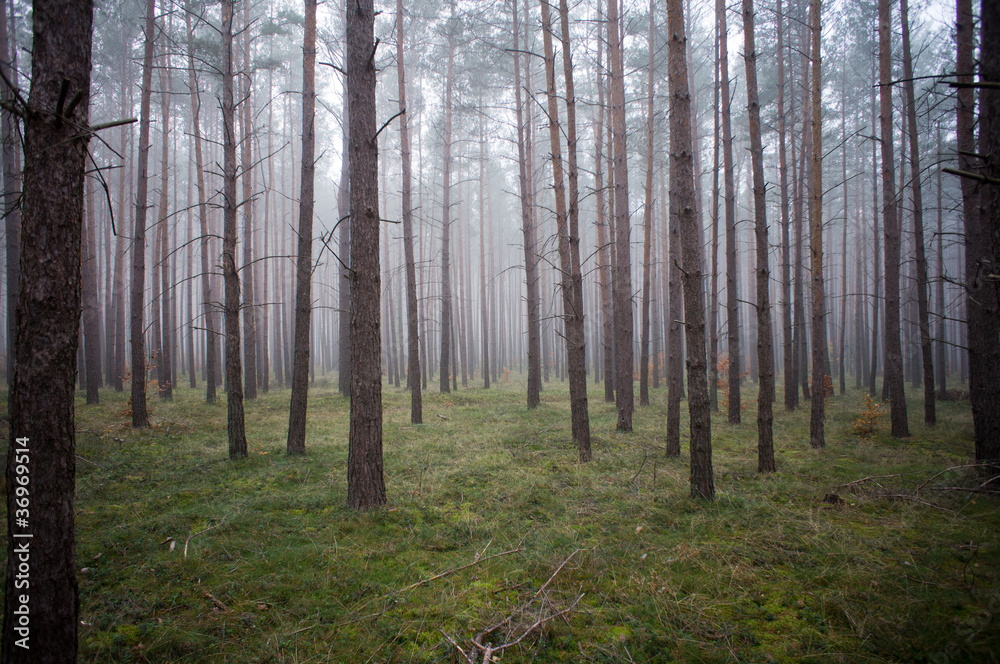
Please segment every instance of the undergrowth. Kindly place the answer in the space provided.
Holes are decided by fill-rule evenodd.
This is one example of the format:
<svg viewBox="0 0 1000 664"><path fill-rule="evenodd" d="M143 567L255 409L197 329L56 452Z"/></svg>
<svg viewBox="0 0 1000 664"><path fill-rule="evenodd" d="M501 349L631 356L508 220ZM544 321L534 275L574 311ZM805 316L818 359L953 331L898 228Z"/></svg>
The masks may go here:
<svg viewBox="0 0 1000 664"><path fill-rule="evenodd" d="M496 638L516 638L532 621L568 608L582 595L575 609L545 623L499 657L504 662L981 662L1000 657L1000 518L997 499L961 488L975 485L969 469L955 469L923 485L939 471L969 463L972 447L968 402L938 403L939 426L926 429L911 416L912 439L899 442L878 431L859 439L852 428L865 407L860 391L827 399L827 448L809 447L808 407L775 416L776 474L757 475L755 417L735 426L712 416L717 499L711 504L688 498L688 458L664 456L666 390L651 390L651 406L637 409L633 434L616 434L614 407L590 384L594 461L581 466L570 433L568 391L558 381L546 385L536 411L525 410L522 378L515 373L497 389L424 394L424 425L410 425L407 393L385 388L384 445L388 508L363 514L345 508L348 402L327 385L310 390L306 457L284 455L289 391L273 391L245 405L250 458L236 463L227 460L225 401L206 406L202 391L177 387L173 402L157 401L151 429L133 431L124 415L126 396L102 390L100 406L77 405L77 551L81 604L81 662L457 662L450 639L467 646L475 634L513 614Z"/></svg>

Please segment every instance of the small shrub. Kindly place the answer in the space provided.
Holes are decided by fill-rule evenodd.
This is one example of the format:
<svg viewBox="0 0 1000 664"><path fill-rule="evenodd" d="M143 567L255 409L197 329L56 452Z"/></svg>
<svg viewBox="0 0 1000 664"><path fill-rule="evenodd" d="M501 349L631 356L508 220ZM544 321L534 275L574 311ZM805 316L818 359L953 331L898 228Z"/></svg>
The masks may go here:
<svg viewBox="0 0 1000 664"><path fill-rule="evenodd" d="M855 422L853 428L853 432L857 437L865 440L870 439L876 435L879 429L881 420L885 413L884 408L886 402L879 401L875 401L868 393L863 396L864 402L864 409Z"/></svg>

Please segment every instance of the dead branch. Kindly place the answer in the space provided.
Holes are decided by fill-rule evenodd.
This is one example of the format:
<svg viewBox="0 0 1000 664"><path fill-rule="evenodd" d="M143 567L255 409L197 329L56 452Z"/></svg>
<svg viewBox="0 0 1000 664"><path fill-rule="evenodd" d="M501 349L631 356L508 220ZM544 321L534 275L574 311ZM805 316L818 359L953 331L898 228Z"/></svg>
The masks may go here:
<svg viewBox="0 0 1000 664"><path fill-rule="evenodd" d="M470 563L454 568L449 569L423 580L414 583L400 590L399 592L406 592L440 578L476 565L494 558L522 551L521 546L483 558L478 557Z"/></svg>
<svg viewBox="0 0 1000 664"><path fill-rule="evenodd" d="M227 612L230 610L224 603L209 592L205 591L203 596L207 598L222 612Z"/></svg>
<svg viewBox="0 0 1000 664"><path fill-rule="evenodd" d="M202 530L188 535L186 539L183 553L183 557L186 558L187 556L188 546L191 540L197 536L216 528L220 527L225 521L228 516L229 515L225 515L220 521L220 522L212 526L210 526Z"/></svg>

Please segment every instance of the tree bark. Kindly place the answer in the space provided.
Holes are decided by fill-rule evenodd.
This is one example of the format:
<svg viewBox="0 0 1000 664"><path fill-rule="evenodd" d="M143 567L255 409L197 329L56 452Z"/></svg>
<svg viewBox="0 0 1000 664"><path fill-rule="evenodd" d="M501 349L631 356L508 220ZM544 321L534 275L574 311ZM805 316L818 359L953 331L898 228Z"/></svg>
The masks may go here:
<svg viewBox="0 0 1000 664"><path fill-rule="evenodd" d="M398 91L400 116L400 133L402 168L402 214L406 283L408 346L408 363L407 380L411 395L411 424L422 424L422 396L420 378L420 361L417 288L413 243L413 229L411 156L412 152L409 129L409 117L406 106L406 90L404 58L403 1L396 0L397 16L396 21L397 41L396 52ZM484 324L484 354L488 353L488 345L486 341L486 330ZM484 368L484 376L488 384L488 369ZM488 367L488 355L485 354L484 367ZM484 299L484 313L486 304Z"/></svg>
<svg viewBox="0 0 1000 664"><path fill-rule="evenodd" d="M302 140L298 238L296 272L296 299L294 329L294 352L288 436L286 446L287 454L300 455L305 453L305 431L308 395L308 376L310 356L309 333L311 326L312 301L311 296L312 262L312 249L315 166L315 110L316 0L304 0L305 24L303 48L303 77Z"/></svg>
<svg viewBox="0 0 1000 664"><path fill-rule="evenodd" d="M442 177L443 181L442 207L441 282L441 316L440 321L441 333L439 386L441 393L451 393L451 378L453 359L452 355L453 345L452 296L450 242L452 213L451 208L451 168L454 71L455 31L455 5L451 1L451 18L447 27L448 36L446 75L445 86Z"/></svg>
<svg viewBox="0 0 1000 664"><path fill-rule="evenodd" d="M15 369L9 403L9 450L6 469L7 527L6 592L2 650L4 662L76 663L79 599L75 568L74 501L75 469L74 383L81 311L81 254L85 161L87 153L93 5L87 0L35 0L33 7L32 78L25 125L24 172L20 258L25 267L18 292Z"/></svg>
<svg viewBox="0 0 1000 664"><path fill-rule="evenodd" d="M898 438L909 437L903 378L902 353L900 338L900 227L897 217L892 109L891 27L891 8L889 0L878 0L879 28L880 140L881 144L883 199L883 216L885 239L885 318L886 352L885 380L889 391L892 435Z"/></svg>
<svg viewBox="0 0 1000 664"><path fill-rule="evenodd" d="M726 9L725 0L717 0L716 8L719 25L719 58L721 94L721 119L722 123L725 202L727 316L727 333L729 362L728 373L728 421L732 424L741 423L741 407L740 386L742 363L740 355L738 282L737 265L734 168L733 160L728 59Z"/></svg>
<svg viewBox="0 0 1000 664"><path fill-rule="evenodd" d="M375 87L376 83L373 0L357 0L347 8L347 78L351 155L350 174L352 229L352 299L355 305L352 314L352 374L348 463L348 503L351 508L362 510L372 509L386 504L386 490L383 475L380 334L379 210L378 199L378 160Z"/></svg>
<svg viewBox="0 0 1000 664"><path fill-rule="evenodd" d="M3 206L4 226L6 242L7 316L7 383L9 388L13 381L16 352L14 346L16 331L16 315L20 270L19 246L20 242L21 212L18 202L20 192L21 176L17 163L17 119L10 109L14 99L14 92L6 83L14 81L7 27L6 0L1 0L0 5L0 70L4 82L0 84L0 99L5 104L0 113L2 125L4 199Z"/></svg>
<svg viewBox="0 0 1000 664"><path fill-rule="evenodd" d="M241 97L240 137L242 198L240 205L242 209L243 231L242 245L243 251L242 269L244 377L244 395L247 400L256 399L258 382L257 369L257 346L255 297L254 230L253 166L252 147L253 137L252 114L252 66L250 60L250 44L249 33L244 32L241 39L243 49L242 69L239 73ZM244 14L244 25L249 26L249 1L243 4Z"/></svg>
<svg viewBox="0 0 1000 664"><path fill-rule="evenodd" d="M518 139L519 188L526 279L528 376L527 381L527 407L532 410L540 403L541 378L540 325L539 283L536 232L532 218L530 189L528 182L526 132L522 99L522 83L520 69L518 6L520 0L514 0L513 13L513 35L515 98Z"/></svg>
<svg viewBox="0 0 1000 664"><path fill-rule="evenodd" d="M654 92L655 88L654 73L654 1L650 0L649 8L647 92L646 145L646 166L644 216L643 222L644 234L642 273L643 284L641 308L640 377L640 405L649 405L650 284L650 258L652 238L653 206L653 150L654 128Z"/></svg>
<svg viewBox="0 0 1000 664"><path fill-rule="evenodd" d="M227 424L230 459L246 458L247 454L247 443L245 432L239 327L240 283L236 265L236 234L237 220L235 110L233 90L233 64L232 60L234 5L233 0L222 0L221 10L222 22L222 80L224 221L222 262L225 291L225 355L227 399Z"/></svg>
<svg viewBox="0 0 1000 664"><path fill-rule="evenodd" d="M87 196L88 205L83 220L84 226L82 230L82 298L84 337L85 341L86 394L87 404L99 404L99 388L101 384L101 365L98 293L98 271L96 245L94 231L95 219L92 193L88 191Z"/></svg>
<svg viewBox="0 0 1000 664"><path fill-rule="evenodd" d="M160 307L161 334L159 378L159 396L165 400L171 400L173 383L172 369L173 355L173 290L169 267L173 259L169 247L169 211L168 207L169 167L168 155L169 143L171 80L168 61L160 69L160 83L162 99L162 112L161 185L157 230L159 238L160 255L156 257L156 264L153 269L160 269L161 294L160 301L153 304ZM163 54L167 59L167 53L165 48Z"/></svg>
<svg viewBox="0 0 1000 664"><path fill-rule="evenodd" d="M617 417L617 431L631 433L634 404L634 377L632 287L631 275L629 202L627 174L626 126L623 58L618 0L608 0L607 7L609 38L609 72L612 110L611 115L613 138L615 241L616 262L614 266L613 297L615 336L615 377Z"/></svg>
<svg viewBox="0 0 1000 664"><path fill-rule="evenodd" d="M769 253L760 115L760 108L757 83L754 13L752 0L742 0L745 69L748 102L750 145L752 165L756 250L756 291L757 345L759 388L757 421L758 431L758 473L773 472L775 468L772 428L774 392L774 376L769 291Z"/></svg>
<svg viewBox="0 0 1000 664"><path fill-rule="evenodd" d="M686 40L682 0L668 0L667 5L670 111L671 216L676 216L683 241L683 277L688 376L691 461L691 497L710 500L714 498L714 485L711 454L710 410L705 359L704 296L702 281L702 234L698 220L694 182L692 124L686 55Z"/></svg>
<svg viewBox="0 0 1000 664"><path fill-rule="evenodd" d="M812 181L811 191L812 201L810 227L812 306L811 326L812 346L812 394L810 428L810 443L813 448L825 447L824 419L825 415L825 376L827 345L826 339L822 207L822 112L821 21L821 0L810 0L811 38L811 81Z"/></svg>
<svg viewBox="0 0 1000 664"><path fill-rule="evenodd" d="M790 266L791 250L789 232L790 228L786 144L786 119L784 107L785 79L784 17L781 0L777 0L776 16L777 20L777 56L778 60L777 101L778 139L780 194L782 259L781 274L782 304L784 404L787 411L794 411L798 404L798 394L793 357L791 274Z"/></svg>

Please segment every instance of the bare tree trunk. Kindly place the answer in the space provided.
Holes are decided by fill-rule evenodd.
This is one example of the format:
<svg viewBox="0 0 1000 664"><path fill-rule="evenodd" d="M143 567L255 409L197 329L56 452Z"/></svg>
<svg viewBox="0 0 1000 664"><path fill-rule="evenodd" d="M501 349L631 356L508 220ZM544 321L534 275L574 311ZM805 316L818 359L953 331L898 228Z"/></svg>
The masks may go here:
<svg viewBox="0 0 1000 664"><path fill-rule="evenodd" d="M798 403L798 393L793 358L791 276L790 265L791 251L789 233L790 228L788 190L786 143L786 120L784 107L785 79L784 17L781 0L777 0L777 56L778 60L777 105L781 224L782 262L781 273L782 307L783 357L784 403L786 411L794 411Z"/></svg>
<svg viewBox="0 0 1000 664"><path fill-rule="evenodd" d="M239 73L242 111L240 119L241 134L240 139L241 165L243 238L242 284L243 306L244 393L247 400L256 399L258 382L257 371L257 348L255 294L254 231L253 167L252 146L253 137L252 114L252 66L250 60L250 41L248 32L242 34L243 55L242 69ZM244 25L249 26L249 2L243 2Z"/></svg>
<svg viewBox="0 0 1000 664"><path fill-rule="evenodd" d="M349 149L350 123L347 107L347 93L345 80L343 111L343 129L341 170L338 191L338 209L340 232L338 240L340 261L339 298L339 315L338 382L340 393L346 397L350 396L352 377L352 350L351 313L353 308L352 293L352 276L350 259L353 223L350 214L350 185L349 170L351 157ZM349 0L344 0L346 8Z"/></svg>
<svg viewBox="0 0 1000 664"><path fill-rule="evenodd" d="M451 392L452 352L453 345L452 338L452 300L450 242L450 230L452 217L451 204L451 169L454 63L455 40L453 33L454 26L449 22L448 31L448 51L445 87L443 149L442 241L441 250L442 270L441 275L441 317L440 321L441 333L440 360L440 393L447 393ZM451 1L451 18L455 16L454 0Z"/></svg>
<svg viewBox="0 0 1000 664"><path fill-rule="evenodd" d="M17 165L17 121L11 110L14 99L14 92L7 83L13 84L12 60L7 28L6 0L0 0L0 72L4 81L0 86L0 99L5 104L0 113L2 125L4 198L3 211L6 245L7 313L7 383L9 388L13 382L16 352L14 341L16 333L16 315L20 270L19 246L20 242L21 212L18 202L21 186L21 174Z"/></svg>
<svg viewBox="0 0 1000 664"><path fill-rule="evenodd" d="M937 169L936 191L937 199L937 229L936 240L937 256L936 311L938 323L937 327L935 351L935 366L938 394L937 398L941 400L947 400L947 383L945 353L947 342L947 334L945 296L945 275L943 237L943 214L942 173L941 169ZM938 159L942 159L941 142L941 129L938 123L937 130L937 149Z"/></svg>
<svg viewBox="0 0 1000 664"><path fill-rule="evenodd" d="M599 68L597 79L598 100L594 133L595 141L595 160L596 228L599 294L601 306L601 343L603 366L604 401L610 403L615 401L614 392L613 312L612 310L610 253L605 185L604 180L604 156L603 152L605 116L605 87L603 74ZM598 41L598 64L602 61L603 40Z"/></svg>
<svg viewBox="0 0 1000 664"><path fill-rule="evenodd" d="M723 144L726 245L727 331L729 363L728 372L728 422L736 425L741 422L740 386L742 363L740 355L738 280L737 265L734 168L733 160L728 60L727 29L725 0L717 0L717 15L720 37L719 42L721 110Z"/></svg>
<svg viewBox="0 0 1000 664"><path fill-rule="evenodd" d="M81 311L81 234L83 223L85 157L87 153L93 5L87 0L36 0L33 4L32 82L25 123L24 172L20 258L29 269L21 275L17 311L15 371L9 401L9 450L6 467L7 533L6 591L2 652L4 662L72 663L77 661L79 598L75 567L74 502L75 466L74 383ZM30 589L21 583L30 576ZM20 616L30 616L30 625Z"/></svg>
<svg viewBox="0 0 1000 664"><path fill-rule="evenodd" d="M1000 326L1000 281L997 277L1000 260L1000 183L1000 90L984 86L980 91L979 148L983 164L980 173L992 184L985 186L979 185L981 207L979 217L973 217L973 226L966 220L966 265L968 316L969 382L976 438L975 453L977 462L1000 463L1000 409L996 406L1000 400L1000 344L997 339ZM986 0L981 3L980 36L980 81L1000 81L1000 10L995 3ZM968 71L959 66L958 71L963 74Z"/></svg>
<svg viewBox="0 0 1000 664"><path fill-rule="evenodd" d="M668 316L668 396L666 450L666 456L679 456L681 452L680 441L680 404L683 397L683 375L684 365L682 337L682 328L684 324L684 304L682 292L683 273L682 268L682 247L680 217L674 207L675 194L673 162L671 162L671 181L670 212L667 216L667 234L669 238L668 265L668 287L669 293ZM671 115L675 112L671 108Z"/></svg>
<svg viewBox="0 0 1000 664"><path fill-rule="evenodd" d="M87 404L99 404L99 388L101 384L101 365L99 327L98 286L98 268L94 231L95 219L92 190L87 190L86 195L87 205L85 214L82 219L84 225L82 229L82 262L81 260L83 323L85 343L86 386Z"/></svg>
<svg viewBox="0 0 1000 664"><path fill-rule="evenodd" d="M653 204L653 180L654 92L655 88L654 73L654 19L655 9L653 0L650 0L649 9L647 93L646 164L644 215L644 235L642 272L643 284L641 308L640 377L640 405L649 405L649 349L650 315L650 257L652 238Z"/></svg>
<svg viewBox="0 0 1000 664"><path fill-rule="evenodd" d="M138 178L136 190L136 209L132 253L132 272L131 295L132 388L131 392L132 426L136 428L144 428L149 426L146 402L146 379L143 313L145 274L145 246L148 184L149 138L151 84L155 31L155 0L146 0L145 40L140 108L140 124Z"/></svg>
<svg viewBox="0 0 1000 664"><path fill-rule="evenodd" d="M927 425L934 425L936 421L932 348L930 334L928 306L928 284L926 254L924 242L921 177L912 62L909 36L908 13L908 0L901 0L904 94L906 94L909 131L909 144L912 179L913 221L916 264L916 279L918 318L922 364L924 379L924 418Z"/></svg>
<svg viewBox="0 0 1000 664"><path fill-rule="evenodd" d="M811 66L812 72L811 85L812 167L812 202L810 227L812 299L812 395L810 429L810 443L813 448L825 447L824 423L825 411L825 374L827 346L826 339L824 274L823 268L822 181L822 154L821 43L821 0L810 0L811 26Z"/></svg>
<svg viewBox="0 0 1000 664"><path fill-rule="evenodd" d="M899 438L909 437L904 389L900 327L900 225L897 217L895 184L892 107L891 30L891 8L889 0L879 0L878 6L879 20L879 55L880 125L883 195L883 210L885 234L885 300L886 356L885 379L888 388L891 405L892 436Z"/></svg>
<svg viewBox="0 0 1000 664"><path fill-rule="evenodd" d="M413 230L411 156L412 151L409 130L409 116L406 112L406 88L404 62L403 0L397 0L397 14L396 23L397 41L396 52L398 91L400 116L400 132L402 167L402 213L406 282L408 345L408 363L407 380L411 395L411 424L422 424L422 396L420 380L420 351L419 344L417 287L413 243ZM484 353L488 352L485 337L484 328ZM484 369L484 375L488 382L488 374ZM484 366L489 364L486 358ZM487 306L484 298L483 307Z"/></svg>
<svg viewBox="0 0 1000 664"><path fill-rule="evenodd" d="M845 353L847 325L847 303L848 299L847 290L848 278L847 255L848 200L847 159L847 121L848 113L846 97L846 62L842 58L841 71L841 111L843 118L841 125L842 180L843 192L843 208L841 253L842 257L841 292L840 339L838 357L839 364L838 373L840 392L842 396L846 393L846 374Z"/></svg>
<svg viewBox="0 0 1000 664"><path fill-rule="evenodd" d="M721 138L720 118L719 25L717 19L714 24L715 46L713 98L713 160L711 206L711 259L709 325L709 373L710 407L712 412L718 412L718 388L719 376L718 367L719 289L718 285L719 275L718 255L719 243L719 200L720 142ZM679 275L672 264L670 269L671 303L674 298L674 280L678 280L676 293L680 294ZM673 336L673 323L671 323L671 337ZM671 264L675 260L671 254ZM680 346L677 350L679 358Z"/></svg>
<svg viewBox="0 0 1000 664"><path fill-rule="evenodd" d="M361 510L373 509L386 503L386 490L383 475L380 334L380 305L378 173L378 157L375 90L376 82L373 0L356 0L353 6L348 2L347 19L347 88L351 130L350 141L351 162L350 166L352 230L352 300L355 306L352 312L352 371L348 465L348 506Z"/></svg>
<svg viewBox="0 0 1000 664"><path fill-rule="evenodd" d="M580 462L591 461L589 416L586 388L586 365L582 278L579 257L577 170L576 155L575 101L569 33L567 0L560 0L560 17L567 111L567 154L569 190L568 210L565 190L555 78L555 68L549 0L542 0L541 5L548 108L548 118L556 211L557 231L561 273L565 333L571 406L572 437L578 444Z"/></svg>
<svg viewBox="0 0 1000 664"><path fill-rule="evenodd" d="M608 0L609 58L609 72L612 110L611 121L614 139L613 144L615 217L615 246L616 262L614 266L613 295L615 336L615 369L616 403L618 416L617 431L632 432L632 415L634 407L633 326L630 232L628 197L624 72L620 20L617 0Z"/></svg>
<svg viewBox="0 0 1000 664"><path fill-rule="evenodd" d="M752 0L742 0L745 66L749 116L749 127L753 180L756 251L756 289L757 345L759 388L757 421L758 429L758 473L773 472L775 468L772 431L774 391L774 376L769 291L768 235L767 228L763 152L760 123L760 108L757 83L754 13Z"/></svg>
<svg viewBox="0 0 1000 664"><path fill-rule="evenodd" d="M873 228L873 236L874 240L873 253L874 264L872 301L873 307L872 330L871 363L868 388L871 397L875 397L878 361L879 337L879 304L881 299L879 295L879 287L882 280L881 269L881 234L879 225L880 215L878 196L878 163L877 152L879 148L877 141L872 141L872 172L873 194L872 198ZM872 121L873 127L878 121L878 108L874 85L871 90ZM872 78L877 77L877 59L873 53L872 64Z"/></svg>
<svg viewBox="0 0 1000 664"><path fill-rule="evenodd" d="M485 239L488 232L485 208L485 177L486 146L484 120L485 114L481 112L479 131L479 187L478 198L480 225L479 234L479 253L480 305L482 378L484 383L484 389L489 389L491 385L489 308L486 253L485 252ZM479 106L482 111L482 99L480 95Z"/></svg>
<svg viewBox="0 0 1000 664"><path fill-rule="evenodd" d="M161 335L159 381L159 393L161 398L171 401L173 394L172 358L173 322L172 310L173 304L173 290L169 267L173 259L169 247L169 213L168 204L169 166L168 158L170 115L171 79L168 60L160 69L160 83L162 98L162 111L161 188L159 204L158 225L160 255L156 257L155 269L160 269L160 280L162 288L160 301L153 306L160 306ZM166 48L163 55L167 56Z"/></svg>
<svg viewBox="0 0 1000 664"><path fill-rule="evenodd" d="M285 446L288 454L300 455L305 453L305 430L308 395L308 374L310 358L309 333L311 326L312 301L311 296L313 219L315 167L315 110L316 0L305 0L305 25L303 49L303 78L302 141L298 239L296 273L296 299L294 329L294 351L288 439Z"/></svg>
<svg viewBox="0 0 1000 664"><path fill-rule="evenodd" d="M698 220L694 182L692 131L686 55L686 40L682 0L668 0L667 5L670 111L671 216L676 217L683 240L683 276L689 400L691 463L691 497L711 500L715 496L711 454L710 409L705 358L704 292L702 282L702 233Z"/></svg>
<svg viewBox="0 0 1000 664"><path fill-rule="evenodd" d="M528 363L527 392L527 408L536 408L540 401L541 380L540 319L538 260L536 246L536 230L533 223L527 165L526 128L521 94L522 90L520 67L518 5L520 0L514 0L513 17L515 99L518 134L519 185L526 280Z"/></svg>
<svg viewBox="0 0 1000 664"><path fill-rule="evenodd" d="M222 91L223 137L223 175L224 223L222 261L225 290L225 346L227 402L227 423L230 459L246 458L247 454L247 443L245 434L239 328L240 282L236 267L236 232L237 220L235 110L233 91L233 0L222 0Z"/></svg>

